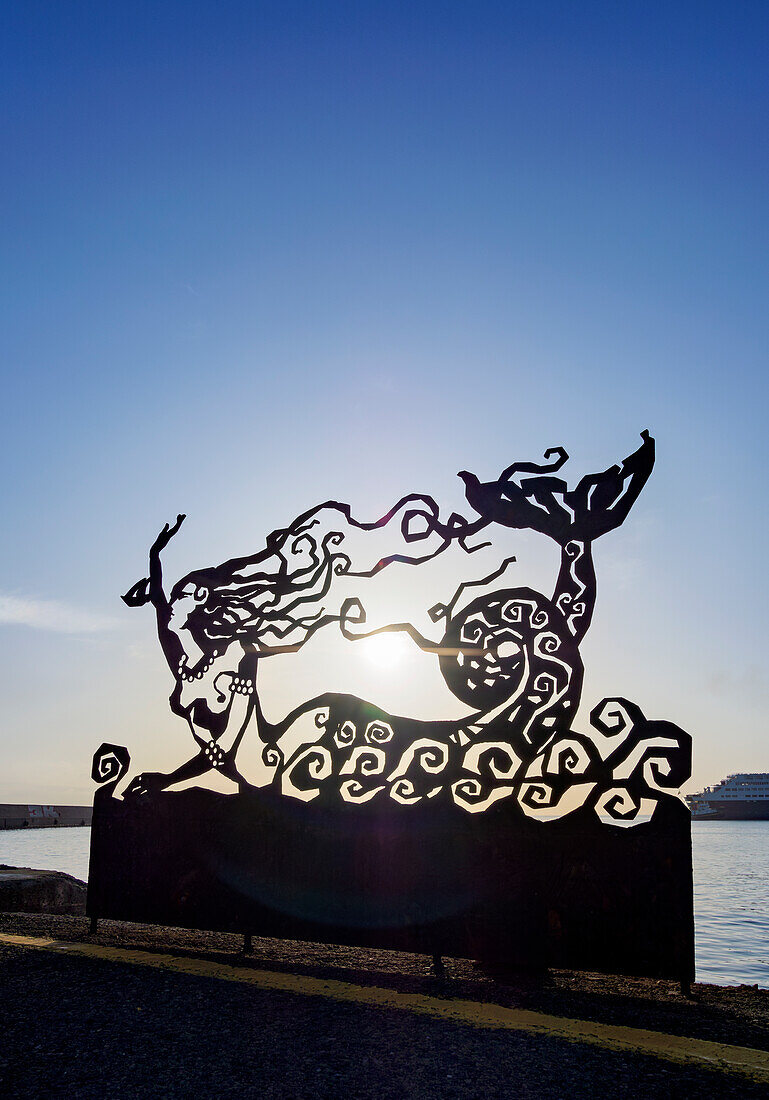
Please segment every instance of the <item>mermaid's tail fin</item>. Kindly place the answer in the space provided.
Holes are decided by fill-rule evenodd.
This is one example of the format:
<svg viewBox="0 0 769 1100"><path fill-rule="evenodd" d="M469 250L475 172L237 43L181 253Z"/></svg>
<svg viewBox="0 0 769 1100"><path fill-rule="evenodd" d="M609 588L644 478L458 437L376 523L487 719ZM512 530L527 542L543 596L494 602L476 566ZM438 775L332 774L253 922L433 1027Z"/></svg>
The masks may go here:
<svg viewBox="0 0 769 1100"><path fill-rule="evenodd" d="M548 465L517 464L507 469L497 481L483 484L473 474L460 473L465 482L468 501L485 522L496 522L512 528L536 530L549 536L563 546L568 541L590 542L621 524L644 486L654 465L655 447L653 438L644 429L642 445L622 462L601 473L585 476L572 491L560 477L538 476L518 481L512 480L517 473L558 469L568 457L561 447L553 449L545 455L558 454L558 460Z"/></svg>

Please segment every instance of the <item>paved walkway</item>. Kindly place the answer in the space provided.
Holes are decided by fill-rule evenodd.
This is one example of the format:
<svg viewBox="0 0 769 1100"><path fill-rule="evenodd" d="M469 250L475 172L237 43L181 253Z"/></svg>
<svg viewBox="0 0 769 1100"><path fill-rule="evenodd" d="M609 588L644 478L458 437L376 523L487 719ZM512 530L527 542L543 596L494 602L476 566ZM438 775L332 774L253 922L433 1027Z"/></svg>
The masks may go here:
<svg viewBox="0 0 769 1100"><path fill-rule="evenodd" d="M474 1097L504 1095L527 1097L663 1096L707 1089L707 1096L765 1096L769 1080L769 1052L594 1021L576 1020L512 1007L283 972L205 958L36 936L0 934L5 1015L0 1030L0 1080L4 1097L36 1097L53 1086L73 1097L185 1096L350 1097Z"/></svg>

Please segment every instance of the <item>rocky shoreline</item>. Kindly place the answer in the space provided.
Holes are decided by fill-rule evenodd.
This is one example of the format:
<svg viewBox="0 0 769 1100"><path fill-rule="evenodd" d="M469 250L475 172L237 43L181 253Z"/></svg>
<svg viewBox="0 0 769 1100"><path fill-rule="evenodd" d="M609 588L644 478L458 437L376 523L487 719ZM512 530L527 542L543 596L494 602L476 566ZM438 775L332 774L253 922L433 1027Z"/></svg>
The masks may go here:
<svg viewBox="0 0 769 1100"><path fill-rule="evenodd" d="M53 913L75 915L84 914L87 888L84 882L63 872L12 867L0 863L0 912Z"/></svg>

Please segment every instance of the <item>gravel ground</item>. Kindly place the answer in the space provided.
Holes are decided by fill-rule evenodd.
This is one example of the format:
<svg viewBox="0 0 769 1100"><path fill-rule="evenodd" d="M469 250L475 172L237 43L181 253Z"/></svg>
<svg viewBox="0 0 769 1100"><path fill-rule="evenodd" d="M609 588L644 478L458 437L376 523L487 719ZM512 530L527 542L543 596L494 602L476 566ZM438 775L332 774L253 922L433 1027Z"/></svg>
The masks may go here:
<svg viewBox="0 0 769 1100"><path fill-rule="evenodd" d="M62 1094L72 1098L175 1097L451 1097L661 1097L705 1091L709 1097L766 1097L767 1089L737 1076L683 1067L648 1056L622 1054L555 1039L486 1030L394 1010L363 1007L133 966L0 946L4 1011L0 1033L0 1092L6 1100ZM251 966L517 1006L561 1015L620 1023L769 1049L769 992L747 988L696 986L699 1001L685 1001L673 984L555 972L542 978L498 983L465 960L447 960L447 980L432 978L427 957L255 938ZM102 921L95 941L231 961L242 945L239 937ZM88 939L84 918L0 913L0 931L77 940Z"/></svg>

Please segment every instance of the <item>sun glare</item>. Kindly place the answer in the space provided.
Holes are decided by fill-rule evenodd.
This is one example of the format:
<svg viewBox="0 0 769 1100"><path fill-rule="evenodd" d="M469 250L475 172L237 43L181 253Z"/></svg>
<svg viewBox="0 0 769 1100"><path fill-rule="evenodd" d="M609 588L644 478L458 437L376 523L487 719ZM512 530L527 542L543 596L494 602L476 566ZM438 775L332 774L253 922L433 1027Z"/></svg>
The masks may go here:
<svg viewBox="0 0 769 1100"><path fill-rule="evenodd" d="M365 639L359 643L362 648L362 652L367 663L383 670L393 668L402 662L406 654L408 643L406 638L394 633L384 633Z"/></svg>

